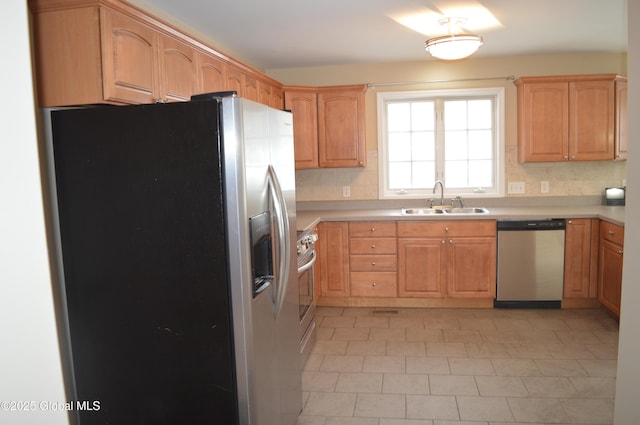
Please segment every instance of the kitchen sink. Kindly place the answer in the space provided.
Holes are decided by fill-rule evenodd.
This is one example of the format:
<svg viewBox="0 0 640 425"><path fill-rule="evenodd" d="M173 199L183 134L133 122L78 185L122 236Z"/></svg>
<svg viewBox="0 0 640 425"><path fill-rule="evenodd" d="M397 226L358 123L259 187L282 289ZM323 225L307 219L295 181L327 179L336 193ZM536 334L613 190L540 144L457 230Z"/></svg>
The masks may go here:
<svg viewBox="0 0 640 425"><path fill-rule="evenodd" d="M426 215L443 214L447 215L452 214L487 214L491 211L483 207L467 207L463 208L402 208L401 215Z"/></svg>
<svg viewBox="0 0 640 425"><path fill-rule="evenodd" d="M464 208L453 208L449 210L446 211L447 214L487 214L491 211L483 207L466 207Z"/></svg>
<svg viewBox="0 0 640 425"><path fill-rule="evenodd" d="M446 211L444 209L424 208L403 208L402 211L402 215L425 215L442 214Z"/></svg>

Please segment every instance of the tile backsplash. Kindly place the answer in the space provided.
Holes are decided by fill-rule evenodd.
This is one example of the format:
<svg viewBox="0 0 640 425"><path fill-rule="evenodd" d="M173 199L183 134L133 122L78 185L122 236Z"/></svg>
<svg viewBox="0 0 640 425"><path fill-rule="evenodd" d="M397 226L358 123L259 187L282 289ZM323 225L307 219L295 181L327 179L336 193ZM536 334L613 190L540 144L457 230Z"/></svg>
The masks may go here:
<svg viewBox="0 0 640 425"><path fill-rule="evenodd" d="M600 196L605 187L621 186L626 176L626 161L592 161L582 162L521 164L517 160L517 146L505 146L505 167L506 181L525 182L525 193L516 195L507 194L506 197L551 196ZM378 164L377 151L367 151L367 168L316 169L296 171L296 193L297 201L334 201L357 200L378 200ZM541 181L549 182L549 193L541 193ZM350 194L348 198L343 197L343 186L350 186Z"/></svg>

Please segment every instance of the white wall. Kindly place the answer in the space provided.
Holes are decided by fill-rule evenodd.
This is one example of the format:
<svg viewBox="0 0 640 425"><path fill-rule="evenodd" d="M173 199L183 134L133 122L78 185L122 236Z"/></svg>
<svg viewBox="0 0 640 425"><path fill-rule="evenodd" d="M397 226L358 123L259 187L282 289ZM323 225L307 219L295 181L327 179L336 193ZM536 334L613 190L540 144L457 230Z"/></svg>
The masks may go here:
<svg viewBox="0 0 640 425"><path fill-rule="evenodd" d="M0 401L36 401L36 411L6 411L6 403L0 403L0 423L13 425L26 424L45 424L49 425L68 424L67 413L46 411L41 408L49 406L48 402L65 402L65 396L55 323L45 228L39 166L29 41L28 17L26 1L4 1L0 17L0 39L5 40L3 44L3 65L0 69L0 80L5 82L3 86L3 100L0 104L0 127L2 134L0 141L0 325Z"/></svg>
<svg viewBox="0 0 640 425"><path fill-rule="evenodd" d="M640 423L640 368L638 364L640 357L640 280L640 222L640 151L640 123L638 119L640 115L640 26L636 25L640 17L640 3L636 0L628 0L628 37L629 41L628 56L629 98L629 136L630 142L627 175L628 194L626 206L624 261L621 315L615 413L615 425L631 425Z"/></svg>

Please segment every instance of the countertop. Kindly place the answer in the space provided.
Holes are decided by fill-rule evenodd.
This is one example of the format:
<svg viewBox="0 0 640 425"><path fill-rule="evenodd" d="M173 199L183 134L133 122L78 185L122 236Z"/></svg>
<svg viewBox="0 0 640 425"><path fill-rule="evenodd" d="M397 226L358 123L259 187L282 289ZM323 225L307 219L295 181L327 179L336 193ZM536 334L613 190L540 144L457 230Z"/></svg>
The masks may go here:
<svg viewBox="0 0 640 425"><path fill-rule="evenodd" d="M619 225L624 226L625 208L621 206L584 205L582 206L548 206L536 207L532 206L514 207L487 207L490 213L482 214L443 214L421 215L403 215L400 208L369 208L363 209L343 208L333 208L325 210L314 209L297 211L297 230L307 230L312 228L322 221L366 221L375 220L398 221L477 220L486 219L496 220L505 219L530 219L553 218L598 218Z"/></svg>

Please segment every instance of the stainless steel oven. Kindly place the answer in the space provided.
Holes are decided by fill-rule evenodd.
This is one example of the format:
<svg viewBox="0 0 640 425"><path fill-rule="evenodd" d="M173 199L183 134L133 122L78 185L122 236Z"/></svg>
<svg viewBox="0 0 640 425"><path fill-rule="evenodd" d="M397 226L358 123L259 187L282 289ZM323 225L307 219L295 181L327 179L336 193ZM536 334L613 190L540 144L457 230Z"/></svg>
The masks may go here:
<svg viewBox="0 0 640 425"><path fill-rule="evenodd" d="M297 246L298 259L297 263L298 269L299 307L300 329L301 346L300 347L303 364L305 363L315 342L316 336L315 309L316 309L315 284L314 276L316 259L315 244L319 235L314 231L307 231L303 232L299 232Z"/></svg>

